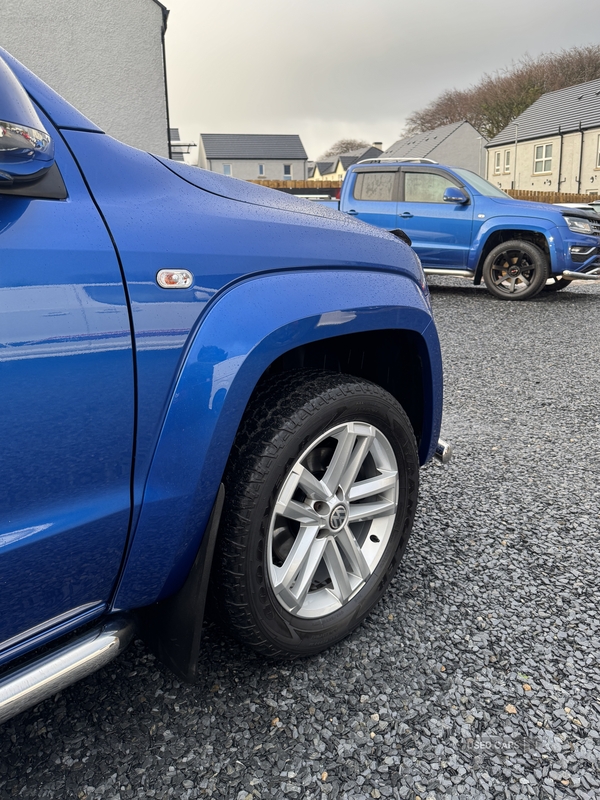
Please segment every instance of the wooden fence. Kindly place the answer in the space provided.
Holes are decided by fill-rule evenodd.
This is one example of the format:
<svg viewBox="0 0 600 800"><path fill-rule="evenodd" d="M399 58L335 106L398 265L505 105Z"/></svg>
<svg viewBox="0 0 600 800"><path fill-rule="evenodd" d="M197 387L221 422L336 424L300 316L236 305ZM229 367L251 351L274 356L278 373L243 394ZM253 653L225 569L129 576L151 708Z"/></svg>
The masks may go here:
<svg viewBox="0 0 600 800"><path fill-rule="evenodd" d="M335 193L342 185L342 181L294 180L253 180L249 182L275 189L294 190L326 190L330 193Z"/></svg>
<svg viewBox="0 0 600 800"><path fill-rule="evenodd" d="M514 190L510 189L506 190L507 194L516 199L540 202L545 203L589 203L590 201L600 199L599 197L586 194L582 194L562 192L532 191L530 190Z"/></svg>

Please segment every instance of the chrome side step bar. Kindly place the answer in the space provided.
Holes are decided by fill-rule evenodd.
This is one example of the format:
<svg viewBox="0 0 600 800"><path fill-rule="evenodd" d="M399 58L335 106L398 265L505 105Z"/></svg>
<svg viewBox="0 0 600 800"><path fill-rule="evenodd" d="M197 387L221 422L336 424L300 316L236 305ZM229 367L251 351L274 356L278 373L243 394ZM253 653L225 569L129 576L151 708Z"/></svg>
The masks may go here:
<svg viewBox="0 0 600 800"><path fill-rule="evenodd" d="M0 723L51 696L71 684L92 673L110 662L125 649L133 637L135 630L133 622L129 618L115 617L52 652L45 654L37 659L13 670L0 679Z"/></svg>
<svg viewBox="0 0 600 800"><path fill-rule="evenodd" d="M559 277L568 280L579 280L596 281L600 281L600 268L596 268L590 272L584 273L569 271L563 271L563 273L559 275Z"/></svg>
<svg viewBox="0 0 600 800"><path fill-rule="evenodd" d="M476 272L468 270L453 269L439 268L424 268L424 273L434 275L441 275L454 277L469 278L474 278Z"/></svg>
<svg viewBox="0 0 600 800"><path fill-rule="evenodd" d="M447 464L451 459L453 455L453 449L451 444L442 439L439 439L436 448L434 455L434 458L443 464Z"/></svg>

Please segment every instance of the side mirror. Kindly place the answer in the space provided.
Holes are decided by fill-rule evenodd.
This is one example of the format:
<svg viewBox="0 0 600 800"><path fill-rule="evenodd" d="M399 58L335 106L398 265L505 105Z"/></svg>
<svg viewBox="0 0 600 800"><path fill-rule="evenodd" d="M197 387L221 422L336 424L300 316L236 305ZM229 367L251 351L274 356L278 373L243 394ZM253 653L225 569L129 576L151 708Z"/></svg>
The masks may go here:
<svg viewBox="0 0 600 800"><path fill-rule="evenodd" d="M457 187L449 187L444 191L443 200L444 202L456 204L465 204L469 202L469 198L463 190Z"/></svg>
<svg viewBox="0 0 600 800"><path fill-rule="evenodd" d="M45 129L31 101L7 64L0 57L0 189L39 181L50 169L54 163L54 146L51 138Z"/></svg>

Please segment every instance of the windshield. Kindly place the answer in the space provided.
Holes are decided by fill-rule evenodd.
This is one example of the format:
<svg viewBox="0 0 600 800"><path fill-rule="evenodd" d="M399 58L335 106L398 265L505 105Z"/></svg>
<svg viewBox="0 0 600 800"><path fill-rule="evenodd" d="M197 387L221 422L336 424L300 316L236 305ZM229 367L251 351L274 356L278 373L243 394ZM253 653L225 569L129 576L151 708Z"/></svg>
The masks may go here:
<svg viewBox="0 0 600 800"><path fill-rule="evenodd" d="M499 189L475 173L465 169L459 168L453 168L453 171L467 182L482 195L492 197L500 197L507 198L510 196L500 189Z"/></svg>

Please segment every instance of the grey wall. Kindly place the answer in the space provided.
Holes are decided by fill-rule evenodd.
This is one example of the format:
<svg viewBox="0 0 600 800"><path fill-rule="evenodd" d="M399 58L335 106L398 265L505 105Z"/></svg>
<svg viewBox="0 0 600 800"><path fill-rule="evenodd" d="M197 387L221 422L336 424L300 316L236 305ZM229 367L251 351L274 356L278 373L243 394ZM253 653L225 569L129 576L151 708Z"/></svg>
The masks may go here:
<svg viewBox="0 0 600 800"><path fill-rule="evenodd" d="M109 134L129 144L164 156L168 156L167 114L161 31L163 24L162 9L152 0L53 0L49 3L32 0L0 0L0 44Z"/></svg>
<svg viewBox="0 0 600 800"><path fill-rule="evenodd" d="M232 176L244 180L252 180L259 179L258 170L258 164L262 162L265 166L265 175L260 177L260 179L269 180L283 180L283 164L292 164L292 180L305 180L307 176L306 170L305 161L291 159L283 160L259 160L211 159L207 161L207 168L212 171L223 173L223 163L232 164Z"/></svg>
<svg viewBox="0 0 600 800"><path fill-rule="evenodd" d="M468 169L484 177L486 173L486 154L485 145L488 140L482 140L477 132L470 126L464 125L436 147L428 156L442 164L461 167Z"/></svg>

